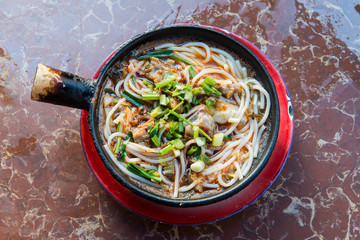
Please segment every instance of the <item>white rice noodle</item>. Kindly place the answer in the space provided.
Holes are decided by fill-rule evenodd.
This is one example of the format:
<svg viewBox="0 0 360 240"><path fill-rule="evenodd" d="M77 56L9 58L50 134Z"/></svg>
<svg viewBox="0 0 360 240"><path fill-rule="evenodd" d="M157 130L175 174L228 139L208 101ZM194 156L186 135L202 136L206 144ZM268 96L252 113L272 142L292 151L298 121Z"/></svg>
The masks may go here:
<svg viewBox="0 0 360 240"><path fill-rule="evenodd" d="M217 184L207 183L203 183L202 186L208 188L219 188L219 185Z"/></svg>
<svg viewBox="0 0 360 240"><path fill-rule="evenodd" d="M231 154L232 150L230 150L227 148L226 148L214 156L209 159L213 162L214 162L218 160L219 159L220 159L219 162L222 162L225 158ZM233 140L231 145L235 145L233 143ZM229 143L228 147L230 145Z"/></svg>
<svg viewBox="0 0 360 240"><path fill-rule="evenodd" d="M163 182L168 185L171 185L172 184L171 180L170 182L164 174L163 176L162 166L160 163L158 166L158 172L162 180L162 182Z"/></svg>
<svg viewBox="0 0 360 240"><path fill-rule="evenodd" d="M238 80L231 75L225 71L221 69L215 68L209 68L201 71L192 79L191 84L194 85L202 76L207 75L211 73L215 73L220 74L225 76L229 79L234 83L238 82ZM199 83L201 83L200 81Z"/></svg>
<svg viewBox="0 0 360 240"><path fill-rule="evenodd" d="M152 163L161 163L173 160L176 157L174 156L173 156L165 158L159 158L155 159L149 158L135 151L128 146L127 149L128 152L140 158L144 161L146 161Z"/></svg>
<svg viewBox="0 0 360 240"><path fill-rule="evenodd" d="M155 149L150 148L143 145L131 142L128 142L127 146L131 148L132 149L139 151L141 151L141 153L145 153L143 154L158 156L159 158L160 154L159 151Z"/></svg>
<svg viewBox="0 0 360 240"><path fill-rule="evenodd" d="M180 182L179 177L180 173L179 172L179 165L177 161L178 160L174 160L175 172L174 188L174 192L173 197L178 197L179 189L179 183L180 185L179 180Z"/></svg>
<svg viewBox="0 0 360 240"><path fill-rule="evenodd" d="M193 182L189 185L180 187L179 190L179 192L186 192L190 190L196 186L197 184L197 182L195 181Z"/></svg>
<svg viewBox="0 0 360 240"><path fill-rule="evenodd" d="M244 176L248 173L250 169L253 162L253 151L252 147L248 144L246 146L248 150L248 151L250 154L246 161L242 164L241 169L242 172Z"/></svg>
<svg viewBox="0 0 360 240"><path fill-rule="evenodd" d="M106 144L104 147L106 151L110 157L111 159L120 170L129 176L137 180L150 185L151 186L158 188L162 187L161 186L161 185L154 183L143 178L131 172L126 169L126 164L123 162L119 162L115 157L111 151Z"/></svg>
<svg viewBox="0 0 360 240"><path fill-rule="evenodd" d="M175 55L187 61L196 65L200 63L198 62L197 61L186 56L185 55L178 52L176 52Z"/></svg>
<svg viewBox="0 0 360 240"><path fill-rule="evenodd" d="M142 98L141 95L143 92L135 87L131 80L130 79L132 75L135 75L136 71L143 65L144 61L140 61L138 65L134 68L132 72L131 72L125 77L124 84L124 89L133 95L139 98ZM131 90L129 87L129 85L132 88ZM133 92L136 91L137 93ZM134 91L132 90L133 88L134 90Z"/></svg>
<svg viewBox="0 0 360 240"><path fill-rule="evenodd" d="M126 138L125 137L127 136L121 132L116 132L114 133L113 133L108 137L107 142L108 146L110 146L113 139L113 138L118 137Z"/></svg>
<svg viewBox="0 0 360 240"><path fill-rule="evenodd" d="M157 168L153 165L145 164L141 163L140 166L146 169L150 169L157 170Z"/></svg>
<svg viewBox="0 0 360 240"><path fill-rule="evenodd" d="M268 93L264 88L257 85L255 86L253 86L253 88L258 90L263 94L265 95L266 101L266 107L265 112L260 122L259 121L259 126L263 125L267 119L269 115L270 110L270 106L271 102L270 97Z"/></svg>
<svg viewBox="0 0 360 240"><path fill-rule="evenodd" d="M105 124L104 131L104 135L105 139L109 139L107 138L111 135L110 126L110 119L115 112L119 107L125 100L126 99L121 99L110 111L108 115L107 114Z"/></svg>
<svg viewBox="0 0 360 240"><path fill-rule="evenodd" d="M185 152L186 151L181 151L180 156L180 166L181 170L180 175L180 179L183 178L183 177L185 173L186 167Z"/></svg>
<svg viewBox="0 0 360 240"><path fill-rule="evenodd" d="M218 175L217 179L218 179L219 184L223 186L224 187L229 187L235 183L239 178L238 175L238 171L236 171L233 177L229 182L225 182L222 178L222 172L219 172Z"/></svg>
<svg viewBox="0 0 360 240"><path fill-rule="evenodd" d="M223 163L219 162L213 165L212 167L205 170L204 170L202 174L204 175L208 175L215 172L219 171L231 164L236 158L235 154L234 156L231 157L227 162Z"/></svg>
<svg viewBox="0 0 360 240"><path fill-rule="evenodd" d="M157 50L165 48L170 48L176 45L173 43L166 43L155 47L154 49Z"/></svg>
<svg viewBox="0 0 360 240"><path fill-rule="evenodd" d="M254 151L254 158L257 158L257 156L260 146L260 141L263 133L266 128L263 124L260 129L257 137L255 143L253 143Z"/></svg>
<svg viewBox="0 0 360 240"><path fill-rule="evenodd" d="M114 91L116 95L116 96L120 98L120 88L124 82L124 80L119 80L114 89Z"/></svg>
<svg viewBox="0 0 360 240"><path fill-rule="evenodd" d="M248 87L244 83L240 82L240 84L243 88L245 91L245 101L243 106L236 112L234 117L236 118L240 118L241 119L249 105L250 101L250 92ZM231 125L231 127L223 134L227 135L231 133L237 127L238 123L235 123Z"/></svg>
<svg viewBox="0 0 360 240"><path fill-rule="evenodd" d="M236 167L238 174L239 180L242 180L244 176L242 173L239 163L236 161L234 163L235 168Z"/></svg>
<svg viewBox="0 0 360 240"><path fill-rule="evenodd" d="M254 126L254 131L251 144L253 146L255 146L257 140L258 130L258 125L256 120L255 118L253 122ZM255 156L255 150L257 149L253 148L254 152L253 153Z"/></svg>

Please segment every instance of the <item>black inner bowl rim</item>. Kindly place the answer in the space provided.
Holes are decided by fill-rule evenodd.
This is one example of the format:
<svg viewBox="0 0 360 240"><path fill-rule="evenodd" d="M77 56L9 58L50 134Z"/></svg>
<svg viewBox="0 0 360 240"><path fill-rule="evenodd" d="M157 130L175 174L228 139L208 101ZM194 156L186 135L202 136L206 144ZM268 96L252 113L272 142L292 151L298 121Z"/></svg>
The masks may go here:
<svg viewBox="0 0 360 240"><path fill-rule="evenodd" d="M195 25L173 25L152 30L138 35L121 45L102 67L99 74L97 86L95 92L94 98L90 106L88 122L89 122L89 129L92 136L95 147L102 161L113 177L124 186L136 194L144 198L163 205L178 207L190 207L201 206L211 204L232 196L240 191L250 184L260 173L267 163L275 146L278 134L280 118L277 93L271 76L267 71L263 63L249 50L241 43L237 40L228 35L218 31ZM276 119L274 128L275 130L271 139L271 142L263 161L239 183L235 187L227 189L219 194L216 194L208 197L197 199L189 199L167 198L156 195L137 187L129 182L119 175L117 171L112 167L110 162L112 162L103 148L100 133L96 119L98 115L98 111L103 89L106 81L108 71L118 60L125 50L130 49L134 49L134 47L129 47L137 43L142 41L150 36L154 36L163 31L176 30L179 29L183 30L188 28L191 32L195 30L208 32L232 40L236 44L243 48L257 62L269 81L270 86L274 95L275 102L271 103L275 105L275 112L272 112L274 118Z"/></svg>

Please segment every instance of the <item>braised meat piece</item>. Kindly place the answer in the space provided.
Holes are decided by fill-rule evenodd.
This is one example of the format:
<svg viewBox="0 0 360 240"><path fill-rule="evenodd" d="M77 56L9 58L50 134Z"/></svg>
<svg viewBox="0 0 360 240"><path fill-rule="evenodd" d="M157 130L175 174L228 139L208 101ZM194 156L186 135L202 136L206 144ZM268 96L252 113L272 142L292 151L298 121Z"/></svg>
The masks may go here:
<svg viewBox="0 0 360 240"><path fill-rule="evenodd" d="M235 93L239 93L241 89L241 88L240 84L236 83L232 83L231 81L223 80L216 80L215 88L222 93L222 95L226 98L231 98Z"/></svg>
<svg viewBox="0 0 360 240"><path fill-rule="evenodd" d="M195 112L188 118L189 121L195 125L200 127L203 130L210 136L212 137L214 133L216 127L214 119L206 112L206 107L203 105L199 105L199 106ZM185 131L185 137L190 138L192 138L194 133L193 128L192 126L186 124Z"/></svg>
<svg viewBox="0 0 360 240"><path fill-rule="evenodd" d="M143 72L146 78L153 81L155 83L157 83L163 80L162 75L163 71L164 72L172 70L157 58L152 57L150 58L150 62L147 66L146 64Z"/></svg>
<svg viewBox="0 0 360 240"><path fill-rule="evenodd" d="M145 143L146 145L150 145L150 136L148 132L148 128L151 124L153 127L155 123L154 118L152 118L147 121L141 124L137 127L132 130L134 141L134 142L139 143Z"/></svg>

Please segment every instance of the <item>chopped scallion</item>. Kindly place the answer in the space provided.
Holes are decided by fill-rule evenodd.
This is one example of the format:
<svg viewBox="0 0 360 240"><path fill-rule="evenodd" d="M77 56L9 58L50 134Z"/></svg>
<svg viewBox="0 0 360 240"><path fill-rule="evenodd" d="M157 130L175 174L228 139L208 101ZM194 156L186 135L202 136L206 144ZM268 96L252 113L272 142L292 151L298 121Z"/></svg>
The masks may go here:
<svg viewBox="0 0 360 240"><path fill-rule="evenodd" d="M189 74L193 79L196 75L196 73L192 66L190 66L189 70Z"/></svg>
<svg viewBox="0 0 360 240"><path fill-rule="evenodd" d="M199 148L195 145L194 145L188 150L187 154L189 155L193 155L197 150Z"/></svg>
<svg viewBox="0 0 360 240"><path fill-rule="evenodd" d="M160 107L157 107L151 111L150 114L151 117L155 118L162 114L163 112Z"/></svg>
<svg viewBox="0 0 360 240"><path fill-rule="evenodd" d="M142 100L134 96L130 93L125 90L120 94L120 95L125 98L132 103L138 107L141 107L147 103Z"/></svg>
<svg viewBox="0 0 360 240"><path fill-rule="evenodd" d="M153 143L155 146L155 147L159 147L161 144L160 140L157 135L154 135L151 139Z"/></svg>
<svg viewBox="0 0 360 240"><path fill-rule="evenodd" d="M206 143L206 138L204 137L197 137L195 140L198 146L200 147L205 145Z"/></svg>
<svg viewBox="0 0 360 240"><path fill-rule="evenodd" d="M173 146L177 149L181 149L185 147L184 143L179 139L175 139L175 140L170 141L170 144L175 145Z"/></svg>
<svg viewBox="0 0 360 240"><path fill-rule="evenodd" d="M159 101L160 99L160 105L167 106L168 105L170 101L168 97L164 94L161 94L160 97Z"/></svg>
<svg viewBox="0 0 360 240"><path fill-rule="evenodd" d="M155 94L149 93L147 94L143 94L142 97L143 100L158 100L160 99L160 95L159 94Z"/></svg>
<svg viewBox="0 0 360 240"><path fill-rule="evenodd" d="M211 109L211 107L212 109L215 103L213 100L209 99L208 100L207 98L206 103L207 108Z"/></svg>
<svg viewBox="0 0 360 240"><path fill-rule="evenodd" d="M160 150L160 154L163 155L164 155L174 148L174 145L170 144L164 148Z"/></svg>
<svg viewBox="0 0 360 240"><path fill-rule="evenodd" d="M127 164L126 169L135 174L144 178L152 179L153 180L159 182L161 182L161 178L157 172L153 169L145 169L131 162Z"/></svg>
<svg viewBox="0 0 360 240"><path fill-rule="evenodd" d="M113 89L108 88L105 88L105 93L114 94L116 93L112 90Z"/></svg>
<svg viewBox="0 0 360 240"><path fill-rule="evenodd" d="M214 136L214 138L212 144L214 146L221 146L223 142L224 137L224 133L216 133Z"/></svg>
<svg viewBox="0 0 360 240"><path fill-rule="evenodd" d="M212 87L214 87L216 83L217 82L213 79L207 76L206 78L205 76L204 83L205 83Z"/></svg>
<svg viewBox="0 0 360 240"><path fill-rule="evenodd" d="M184 132L184 127L183 122L178 122L178 130L180 133Z"/></svg>

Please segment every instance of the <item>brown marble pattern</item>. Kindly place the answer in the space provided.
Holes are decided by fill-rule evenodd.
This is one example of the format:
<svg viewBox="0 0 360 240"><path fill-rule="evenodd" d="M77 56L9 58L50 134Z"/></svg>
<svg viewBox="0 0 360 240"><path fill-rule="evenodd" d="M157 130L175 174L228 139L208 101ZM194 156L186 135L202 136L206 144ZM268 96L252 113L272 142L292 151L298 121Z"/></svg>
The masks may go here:
<svg viewBox="0 0 360 240"><path fill-rule="evenodd" d="M0 0L0 157L0 239L355 239L360 239L360 152L360 2L353 0L346 1L326 0L248 0L244 1L228 0L195 0L85 1L51 1L47 0L11 1ZM267 193L245 211L218 222L196 226L172 226L147 220L125 209L112 199L97 182L87 164L81 147L79 129L79 110L33 102L29 98L36 65L42 63L86 77L91 77L104 58L120 44L132 36L154 27L183 22L207 24L217 26L237 33L255 44L272 60L285 80L293 101L295 117L295 133L293 145L289 158L281 174Z"/></svg>

